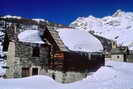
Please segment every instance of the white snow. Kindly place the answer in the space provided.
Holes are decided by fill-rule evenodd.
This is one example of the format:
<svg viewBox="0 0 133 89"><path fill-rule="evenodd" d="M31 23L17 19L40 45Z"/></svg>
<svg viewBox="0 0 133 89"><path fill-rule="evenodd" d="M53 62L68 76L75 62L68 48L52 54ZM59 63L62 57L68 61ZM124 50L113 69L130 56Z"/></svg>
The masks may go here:
<svg viewBox="0 0 133 89"><path fill-rule="evenodd" d="M87 78L77 82L70 84L68 84L67 88L64 89L132 89L133 87L133 78L132 76L133 72L132 67L133 69L133 65L132 63L116 62L112 61L108 61L106 64L108 67L107 67L105 66L100 68L97 72L92 75L87 77ZM113 66L111 67L108 66Z"/></svg>
<svg viewBox="0 0 133 89"><path fill-rule="evenodd" d="M3 76L5 74L6 70L1 67L6 65L5 64L5 62L4 64L3 59L0 59L0 76Z"/></svg>
<svg viewBox="0 0 133 89"><path fill-rule="evenodd" d="M70 28L61 28L57 30L59 33L59 35L66 47L67 46L70 50L74 51L78 51L91 52L98 52L103 50L103 47L99 40L93 36L89 33L86 32L82 30L78 30Z"/></svg>
<svg viewBox="0 0 133 89"><path fill-rule="evenodd" d="M47 20L38 18L34 18L31 20L33 20L39 23L39 22L43 21L41 22L47 22Z"/></svg>
<svg viewBox="0 0 133 89"><path fill-rule="evenodd" d="M24 42L35 43L44 44L43 40L41 38L38 30L25 30L25 31L20 33L18 36L19 41Z"/></svg>
<svg viewBox="0 0 133 89"><path fill-rule="evenodd" d="M119 10L116 12L111 16L107 16L102 18L97 18L92 16L86 17L80 17L75 20L75 21L70 24L71 27L80 28L81 28L86 31L94 31L95 33L95 34L105 37L109 39L111 39L117 42L119 46L120 45L128 46L132 51L133 47L133 37L132 39L133 31L133 12L126 12Z"/></svg>
<svg viewBox="0 0 133 89"><path fill-rule="evenodd" d="M17 19L21 19L23 17L18 16L6 15L1 18L10 18Z"/></svg>
<svg viewBox="0 0 133 89"><path fill-rule="evenodd" d="M56 82L52 79L46 76L43 76L39 75L41 76L36 76L24 78L18 79L1 79L0 82L0 89L58 89L58 88L60 84Z"/></svg>
<svg viewBox="0 0 133 89"><path fill-rule="evenodd" d="M4 35L4 33L0 31L0 36Z"/></svg>
<svg viewBox="0 0 133 89"><path fill-rule="evenodd" d="M52 79L46 76L36 76L24 78L16 79L0 79L0 85L1 83L0 89L133 89L133 76L132 78L133 72L133 65L132 63L116 62L112 61L108 61L106 64L106 66L100 68L97 72L90 76L84 79L73 83L67 84L62 84L58 83Z"/></svg>
<svg viewBox="0 0 133 89"><path fill-rule="evenodd" d="M0 59L0 76L3 76L5 74L6 70L1 67L4 66L5 66L4 60L1 58ZM4 56L4 53L2 51L3 47L1 41L0 44L0 56ZM1 34L0 33L0 35L1 35Z"/></svg>

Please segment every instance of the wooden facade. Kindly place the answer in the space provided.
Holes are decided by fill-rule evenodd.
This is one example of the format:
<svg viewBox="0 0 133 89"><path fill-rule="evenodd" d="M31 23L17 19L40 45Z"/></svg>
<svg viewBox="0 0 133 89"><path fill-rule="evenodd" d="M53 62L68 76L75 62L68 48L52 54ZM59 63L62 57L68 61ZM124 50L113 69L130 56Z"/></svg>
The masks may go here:
<svg viewBox="0 0 133 89"><path fill-rule="evenodd" d="M93 68L94 70L99 68L99 67L104 65L104 55L100 53L93 53L77 52L56 52L53 57L54 58L50 60L52 61L49 61L49 69L63 71L65 72L70 71L78 71L76 72L80 71L78 72L87 71L91 71Z"/></svg>
<svg viewBox="0 0 133 89"><path fill-rule="evenodd" d="M102 52L101 53L97 53L79 52L71 51L67 48L66 48L64 44L60 38L58 34L58 32L57 32L55 27L50 27L44 26L46 27L41 27L43 28L39 30L43 33L42 38L46 40L49 44L51 48L50 52L51 56L50 54L50 59L48 61L48 68L53 70L64 71L62 72L73 71L78 71L76 72L87 71L85 70L89 71L94 69L98 69L100 66L104 65L104 56Z"/></svg>

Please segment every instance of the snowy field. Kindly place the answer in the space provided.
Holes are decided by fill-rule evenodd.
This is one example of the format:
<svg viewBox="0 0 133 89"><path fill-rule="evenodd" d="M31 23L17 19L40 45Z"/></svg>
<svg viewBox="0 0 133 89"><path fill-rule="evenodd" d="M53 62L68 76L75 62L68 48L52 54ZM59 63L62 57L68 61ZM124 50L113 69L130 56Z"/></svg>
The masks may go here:
<svg viewBox="0 0 133 89"><path fill-rule="evenodd" d="M106 66L102 67L95 73L91 76L89 76L83 80L68 84L61 84L56 82L52 79L46 76L36 76L24 78L18 79L0 79L0 89L133 89L133 76L132 78L133 72L133 64L129 63L118 62L108 61L106 64Z"/></svg>

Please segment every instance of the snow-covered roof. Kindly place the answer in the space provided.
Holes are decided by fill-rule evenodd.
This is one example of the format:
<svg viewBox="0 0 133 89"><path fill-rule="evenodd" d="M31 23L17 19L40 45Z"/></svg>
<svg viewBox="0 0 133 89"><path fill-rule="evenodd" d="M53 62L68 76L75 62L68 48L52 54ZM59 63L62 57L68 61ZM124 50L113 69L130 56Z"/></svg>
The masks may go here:
<svg viewBox="0 0 133 89"><path fill-rule="evenodd" d="M98 52L103 50L103 47L100 41L89 33L86 32L81 30L77 30L70 28L60 28L56 30L59 32L59 35L65 46L69 48L69 49L73 51L77 51L92 52Z"/></svg>
<svg viewBox="0 0 133 89"><path fill-rule="evenodd" d="M44 44L44 42L41 38L38 30L25 30L25 31L20 33L18 36L19 41L24 42L33 43Z"/></svg>
<svg viewBox="0 0 133 89"><path fill-rule="evenodd" d="M133 89L133 76L132 78L133 72L133 64L131 63L129 63L119 62L110 61L106 63L107 67L101 67L97 72L92 75L91 75L84 79L74 83L66 84L62 84L58 83L52 79L46 76L36 76L24 78L18 79L0 79L0 85L1 83L0 89Z"/></svg>

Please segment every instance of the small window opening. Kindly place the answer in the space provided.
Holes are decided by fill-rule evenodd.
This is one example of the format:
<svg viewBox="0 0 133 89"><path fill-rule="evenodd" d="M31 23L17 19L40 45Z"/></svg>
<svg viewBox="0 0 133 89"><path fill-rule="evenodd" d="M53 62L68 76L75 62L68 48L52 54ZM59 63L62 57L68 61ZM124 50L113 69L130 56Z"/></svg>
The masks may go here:
<svg viewBox="0 0 133 89"><path fill-rule="evenodd" d="M40 50L38 45L34 47L33 48L33 52L32 56L35 57L39 57L40 55Z"/></svg>
<svg viewBox="0 0 133 89"><path fill-rule="evenodd" d="M119 59L119 56L116 57Z"/></svg>
<svg viewBox="0 0 133 89"><path fill-rule="evenodd" d="M22 68L22 77L28 77L30 74L30 68Z"/></svg>
<svg viewBox="0 0 133 89"><path fill-rule="evenodd" d="M38 75L38 68L32 68L32 75Z"/></svg>

